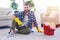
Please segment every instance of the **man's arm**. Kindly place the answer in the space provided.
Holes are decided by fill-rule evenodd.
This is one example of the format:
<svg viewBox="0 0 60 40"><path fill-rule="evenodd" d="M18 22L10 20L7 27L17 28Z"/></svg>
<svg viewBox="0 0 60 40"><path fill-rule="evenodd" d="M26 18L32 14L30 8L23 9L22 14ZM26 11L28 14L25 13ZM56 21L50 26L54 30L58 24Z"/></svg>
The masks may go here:
<svg viewBox="0 0 60 40"><path fill-rule="evenodd" d="M17 17L19 17L19 13L15 13L17 14L12 15L12 20L14 20L20 27L22 24L22 23L20 19Z"/></svg>
<svg viewBox="0 0 60 40"><path fill-rule="evenodd" d="M17 17L15 15L12 15L12 20L13 20Z"/></svg>
<svg viewBox="0 0 60 40"><path fill-rule="evenodd" d="M36 20L36 18L34 14L34 12L32 12L32 22L36 28L38 25L38 24Z"/></svg>
<svg viewBox="0 0 60 40"><path fill-rule="evenodd" d="M19 18L19 13L14 14L16 13L14 13L11 17L14 22L12 23L16 22L20 27L22 24L23 23L19 20L18 16ZM11 28L9 33L13 31L15 34L15 30L14 26L11 27L13 28ZM15 24L11 24L13 25Z"/></svg>
<svg viewBox="0 0 60 40"><path fill-rule="evenodd" d="M40 30L40 28L38 26L35 15L34 14L33 12L32 19L32 23L33 25L31 26L35 26L38 32L42 32L42 30Z"/></svg>

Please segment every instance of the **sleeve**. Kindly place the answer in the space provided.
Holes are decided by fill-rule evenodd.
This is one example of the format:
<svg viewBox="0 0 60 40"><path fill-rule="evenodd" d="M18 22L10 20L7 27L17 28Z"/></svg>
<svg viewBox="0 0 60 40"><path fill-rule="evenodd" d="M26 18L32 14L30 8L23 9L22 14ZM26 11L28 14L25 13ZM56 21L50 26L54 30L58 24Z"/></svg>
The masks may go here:
<svg viewBox="0 0 60 40"><path fill-rule="evenodd" d="M17 13L16 11L14 15L20 19L22 22L23 20L24 16L23 18L24 14L23 16L23 11L21 12L18 11Z"/></svg>
<svg viewBox="0 0 60 40"><path fill-rule="evenodd" d="M14 14L17 18L18 17L20 16L20 12L19 11L15 11Z"/></svg>
<svg viewBox="0 0 60 40"><path fill-rule="evenodd" d="M34 12L32 12L32 22L34 22L34 24L37 28L38 26L35 15L34 16Z"/></svg>

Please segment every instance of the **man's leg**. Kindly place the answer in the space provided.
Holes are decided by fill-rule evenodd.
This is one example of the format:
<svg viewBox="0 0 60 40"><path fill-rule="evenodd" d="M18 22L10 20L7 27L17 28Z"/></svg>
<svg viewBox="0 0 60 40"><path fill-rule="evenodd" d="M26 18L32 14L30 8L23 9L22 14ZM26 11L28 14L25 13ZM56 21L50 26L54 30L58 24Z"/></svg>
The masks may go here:
<svg viewBox="0 0 60 40"><path fill-rule="evenodd" d="M15 33L15 29L17 26L15 21L12 21L12 26L11 24L10 32L8 33L13 32Z"/></svg>
<svg viewBox="0 0 60 40"><path fill-rule="evenodd" d="M28 34L32 31L29 30L31 29L27 27L22 27L22 29L18 30L17 33L20 34Z"/></svg>
<svg viewBox="0 0 60 40"><path fill-rule="evenodd" d="M17 32L20 34L29 34L30 33L30 29L27 27L25 27L25 26L20 29L18 25L15 21L12 22L12 26L10 30L11 32L12 30L15 34L15 28L19 30Z"/></svg>

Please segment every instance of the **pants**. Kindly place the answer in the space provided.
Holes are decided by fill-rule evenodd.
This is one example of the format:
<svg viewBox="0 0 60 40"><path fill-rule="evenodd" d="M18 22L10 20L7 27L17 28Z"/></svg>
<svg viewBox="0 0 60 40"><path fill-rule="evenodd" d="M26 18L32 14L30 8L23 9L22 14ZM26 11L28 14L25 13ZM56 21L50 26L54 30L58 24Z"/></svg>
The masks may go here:
<svg viewBox="0 0 60 40"><path fill-rule="evenodd" d="M15 21L14 22L13 20L11 29L15 31L15 28L18 30L17 33L22 34L29 34L30 32L30 28L24 26L20 28L19 27Z"/></svg>

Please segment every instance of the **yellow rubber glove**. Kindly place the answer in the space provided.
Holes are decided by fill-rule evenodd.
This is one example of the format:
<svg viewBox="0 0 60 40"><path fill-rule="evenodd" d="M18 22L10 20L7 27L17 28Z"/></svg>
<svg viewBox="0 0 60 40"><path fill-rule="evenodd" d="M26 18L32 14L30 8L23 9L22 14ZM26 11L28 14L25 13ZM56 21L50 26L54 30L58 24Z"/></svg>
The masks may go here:
<svg viewBox="0 0 60 40"><path fill-rule="evenodd" d="M21 26L22 26L23 23L18 19L20 18L15 18L15 23L16 21L18 25Z"/></svg>
<svg viewBox="0 0 60 40"><path fill-rule="evenodd" d="M40 32L44 32L38 27L36 27L37 31Z"/></svg>

